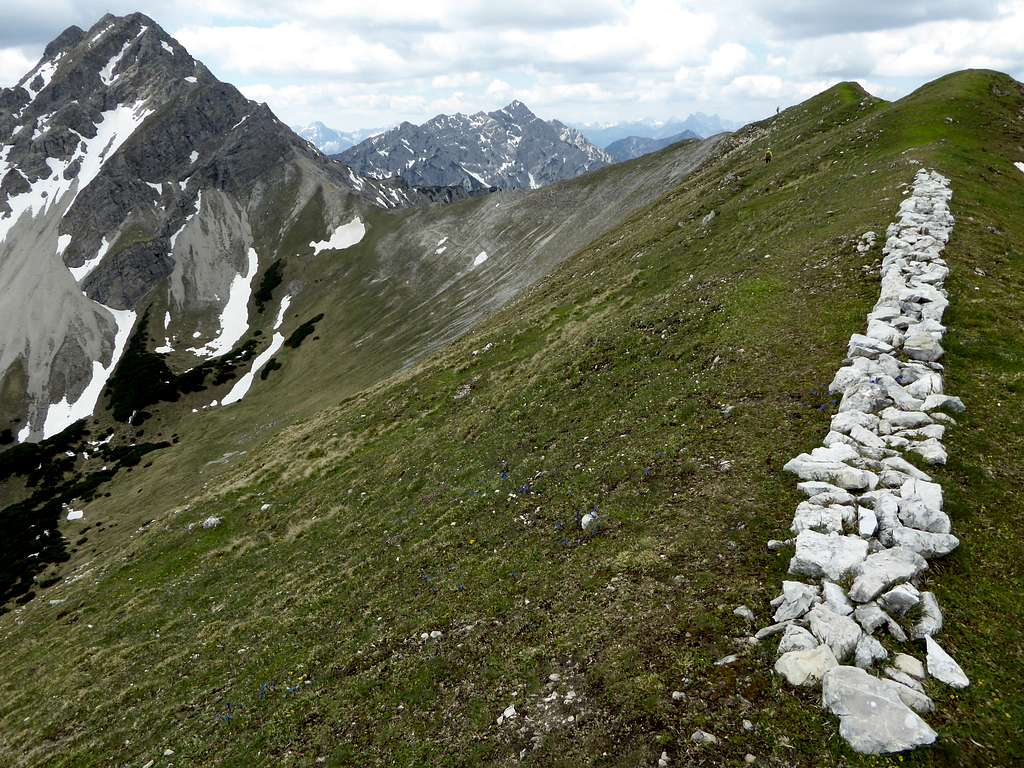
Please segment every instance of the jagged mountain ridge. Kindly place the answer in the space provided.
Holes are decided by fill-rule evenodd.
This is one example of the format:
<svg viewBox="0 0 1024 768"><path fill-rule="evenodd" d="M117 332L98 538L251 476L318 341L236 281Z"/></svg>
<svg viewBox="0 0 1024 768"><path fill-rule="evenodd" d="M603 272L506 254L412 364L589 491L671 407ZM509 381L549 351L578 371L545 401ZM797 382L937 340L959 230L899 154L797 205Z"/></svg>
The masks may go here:
<svg viewBox="0 0 1024 768"><path fill-rule="evenodd" d="M337 156L342 162L371 177L382 179L399 176L412 186L463 186L466 190L536 188L598 169L613 162L608 154L592 144L578 131L556 120L542 121L523 103L517 100L500 110L472 114L439 115L419 126L406 122L384 133L365 140Z"/></svg>
<svg viewBox="0 0 1024 768"><path fill-rule="evenodd" d="M339 224L372 207L396 207L427 199L398 181L367 178L327 158L281 123L266 105L256 104L216 78L150 18L136 13L125 17L105 16L87 32L72 26L48 45L40 62L14 87L0 91L0 276L4 289L0 301L0 385L0 429L13 429L21 439L55 433L79 416L90 414L137 317L136 307L160 284L167 284L167 311L185 325L192 349L200 350L225 330L216 317L225 310L235 278L246 274L251 282L275 257L288 222L315 193L326 200L324 226ZM281 202L281 189L293 190L295 198ZM169 321L168 335L187 337Z"/></svg>
<svg viewBox="0 0 1024 768"><path fill-rule="evenodd" d="M615 162L621 162L637 158L664 148L685 140L700 139L692 130L685 130L677 134L667 137L658 139L635 136L630 136L607 145L606 150Z"/></svg>
<svg viewBox="0 0 1024 768"><path fill-rule="evenodd" d="M364 140L383 131L375 129L363 129L349 132L337 130L329 127L319 121L315 121L305 126L292 126L295 133L313 144L318 149L324 153L330 155L338 154Z"/></svg>

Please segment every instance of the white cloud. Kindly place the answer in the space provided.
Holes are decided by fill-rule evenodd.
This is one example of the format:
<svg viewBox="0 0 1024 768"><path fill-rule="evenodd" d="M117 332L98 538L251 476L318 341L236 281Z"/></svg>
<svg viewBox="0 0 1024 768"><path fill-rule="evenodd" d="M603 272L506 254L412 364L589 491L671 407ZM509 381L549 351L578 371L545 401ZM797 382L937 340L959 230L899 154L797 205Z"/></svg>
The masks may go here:
<svg viewBox="0 0 1024 768"><path fill-rule="evenodd" d="M499 98L503 98L511 94L513 90L509 83L499 79L493 79L488 85L486 91L487 95Z"/></svg>
<svg viewBox="0 0 1024 768"><path fill-rule="evenodd" d="M34 55L28 54L19 48L0 48L0 83L14 83L33 68L37 62L41 51Z"/></svg>
<svg viewBox="0 0 1024 768"><path fill-rule="evenodd" d="M118 14L138 9L151 15L223 79L236 84L249 96L267 101L286 122L297 124L319 119L342 130L390 124L406 119L419 122L441 111L495 109L517 96L545 117L584 122L670 117L697 110L752 120L842 79L869 82L887 97L903 95L926 80L955 69L986 65L1024 78L1024 0L860 0L722 0L714 4L685 0L553 0L543 3L499 3L492 0L393 0L383 4L350 0L180 0L173 5L153 0L7 0L0 8L0 82L13 83L32 66L45 43L71 22L90 27L107 8Z"/></svg>

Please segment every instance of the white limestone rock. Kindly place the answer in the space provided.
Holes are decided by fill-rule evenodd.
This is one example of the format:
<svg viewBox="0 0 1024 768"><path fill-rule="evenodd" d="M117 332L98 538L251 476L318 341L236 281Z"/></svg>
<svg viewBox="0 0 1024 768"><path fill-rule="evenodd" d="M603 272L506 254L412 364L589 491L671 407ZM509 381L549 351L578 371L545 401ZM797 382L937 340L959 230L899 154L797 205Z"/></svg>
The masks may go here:
<svg viewBox="0 0 1024 768"><path fill-rule="evenodd" d="M936 635L943 627L943 617L937 600L934 594L929 591L920 592L920 618L911 631L911 637L916 640L924 639Z"/></svg>
<svg viewBox="0 0 1024 768"><path fill-rule="evenodd" d="M831 581L825 580L822 583L822 592L826 605L834 612L841 615L848 615L853 612L854 606L847 596L843 588Z"/></svg>
<svg viewBox="0 0 1024 768"><path fill-rule="evenodd" d="M894 655L892 665L897 669L906 674L919 680L924 680L925 676L925 666L921 661L905 653L899 653Z"/></svg>
<svg viewBox="0 0 1024 768"><path fill-rule="evenodd" d="M903 344L903 350L911 359L926 361L937 361L943 356L944 350L938 341L928 334L916 334L905 337ZM941 317L941 310L937 315Z"/></svg>
<svg viewBox="0 0 1024 768"><path fill-rule="evenodd" d="M888 657L888 653L878 640L870 635L862 634L855 649L854 656L854 664L863 669L868 669L876 663L884 660Z"/></svg>
<svg viewBox="0 0 1024 768"><path fill-rule="evenodd" d="M883 680L883 682L890 686L904 703L918 714L926 714L934 711L934 705L932 701L925 693L914 688L902 684L894 680Z"/></svg>
<svg viewBox="0 0 1024 768"><path fill-rule="evenodd" d="M830 430L840 432L845 434L849 434L853 428L858 426L873 432L877 430L880 420L878 416L873 413L862 412L854 410L840 411L832 417L830 424Z"/></svg>
<svg viewBox="0 0 1024 768"><path fill-rule="evenodd" d="M920 497L912 496L908 498L901 498L898 502L898 519L902 525L924 531L947 534L951 532L951 522L947 514L940 509L930 506Z"/></svg>
<svg viewBox="0 0 1024 768"><path fill-rule="evenodd" d="M916 576L928 567L925 559L912 550L902 547L893 547L870 555L861 563L857 575L849 592L851 599L860 603L867 603L894 585L908 581Z"/></svg>
<svg viewBox="0 0 1024 768"><path fill-rule="evenodd" d="M797 489L803 493L811 499L822 494L843 493L849 493L843 489L830 483L817 481L802 481L797 484Z"/></svg>
<svg viewBox="0 0 1024 768"><path fill-rule="evenodd" d="M798 534L805 530L814 530L828 533L832 532L841 533L843 529L843 512L841 508L822 506L806 501L800 503L795 512L793 521L789 529Z"/></svg>
<svg viewBox="0 0 1024 768"><path fill-rule="evenodd" d="M922 411L903 411L893 407L887 407L880 414L881 419L889 424L896 430L919 428L927 425L933 423L932 417Z"/></svg>
<svg viewBox="0 0 1024 768"><path fill-rule="evenodd" d="M848 617L836 613L823 605L816 605L808 614L811 632L822 642L829 646L838 661L842 662L851 657L863 632L855 621Z"/></svg>
<svg viewBox="0 0 1024 768"><path fill-rule="evenodd" d="M741 618L750 624L756 619L753 612L747 605L742 605L737 607L733 610L733 614Z"/></svg>
<svg viewBox="0 0 1024 768"><path fill-rule="evenodd" d="M847 490L870 490L877 486L878 478L874 473L858 469L836 460L819 460L808 454L801 454L784 465L784 470L795 474L804 480L826 482ZM852 452L856 458L856 452ZM823 449L814 449L819 451Z"/></svg>
<svg viewBox="0 0 1024 768"><path fill-rule="evenodd" d="M966 409L964 404L959 397L942 394L931 394L926 397L921 410L927 412L938 410L943 410L952 413L963 413Z"/></svg>
<svg viewBox="0 0 1024 768"><path fill-rule="evenodd" d="M908 450L917 454L922 457L927 464L932 465L945 465L948 459L948 455L942 443L935 439L929 439L923 441L911 444L908 448Z"/></svg>
<svg viewBox="0 0 1024 768"><path fill-rule="evenodd" d="M773 618L776 623L792 620L802 616L818 601L819 587L795 581L783 581L783 587L782 602L778 605Z"/></svg>
<svg viewBox="0 0 1024 768"><path fill-rule="evenodd" d="M778 655L780 656L793 651L802 651L811 650L817 648L819 644L818 640L807 630L794 624L790 624L786 628L780 641L778 649Z"/></svg>
<svg viewBox="0 0 1024 768"><path fill-rule="evenodd" d="M906 705L891 685L870 675L858 667L836 666L826 672L823 681L823 706L840 718L840 735L860 754L881 754L897 752L932 744L938 735L914 712Z"/></svg>
<svg viewBox="0 0 1024 768"><path fill-rule="evenodd" d="M862 506L858 508L858 535L865 539L873 536L877 530L878 524L878 520L874 510Z"/></svg>
<svg viewBox="0 0 1024 768"><path fill-rule="evenodd" d="M893 352L893 345L884 341L867 336L863 334L853 334L848 345L847 357L852 358L860 357L873 358L877 358L880 354Z"/></svg>
<svg viewBox="0 0 1024 768"><path fill-rule="evenodd" d="M784 677L791 686L812 686L820 683L828 671L836 667L838 663L832 651L828 645L823 644L808 650L797 650L788 652L779 657L774 666L776 672Z"/></svg>
<svg viewBox="0 0 1024 768"><path fill-rule="evenodd" d="M900 497L905 498L916 497L922 500L925 505L932 509L938 510L942 510L943 506L943 495L941 486L937 483L911 478L900 486Z"/></svg>
<svg viewBox="0 0 1024 768"><path fill-rule="evenodd" d="M881 627L888 625L891 619L876 603L873 602L858 606L855 610L853 617L863 629L865 633L872 634Z"/></svg>
<svg viewBox="0 0 1024 768"><path fill-rule="evenodd" d="M867 556L868 543L859 537L851 536L827 535L808 530L797 535L795 553L790 562L789 571L794 574L817 578L826 578L836 581L841 580L857 571Z"/></svg>
<svg viewBox="0 0 1024 768"><path fill-rule="evenodd" d="M852 507L856 505L856 498L850 492L836 487L836 491L827 491L818 493L810 497L807 501L813 504L824 506L829 506L836 505L844 507Z"/></svg>
<svg viewBox="0 0 1024 768"><path fill-rule="evenodd" d="M928 559L948 555L959 546L959 540L956 536L946 533L934 533L901 526L890 532L894 546L904 547L913 550L923 557Z"/></svg>
<svg viewBox="0 0 1024 768"><path fill-rule="evenodd" d="M896 471L911 478L926 481L930 481L930 476L901 457L897 456L891 456L881 460L885 467ZM899 486L902 486L902 481Z"/></svg>
<svg viewBox="0 0 1024 768"><path fill-rule="evenodd" d="M926 657L928 673L937 680L957 689L965 688L970 684L968 678L956 661L947 653L941 647L931 636L925 636L926 648Z"/></svg>
<svg viewBox="0 0 1024 768"><path fill-rule="evenodd" d="M858 412L870 414L878 413L890 404L891 400L883 387L868 380L854 385L846 390L841 400L839 408L839 412Z"/></svg>
<svg viewBox="0 0 1024 768"><path fill-rule="evenodd" d="M915 690L923 692L923 687L920 681L892 666L885 668L884 673L889 679Z"/></svg>
<svg viewBox="0 0 1024 768"><path fill-rule="evenodd" d="M913 584L905 583L897 586L882 595L878 599L879 604L887 613L898 616L903 616L920 602L920 592Z"/></svg>

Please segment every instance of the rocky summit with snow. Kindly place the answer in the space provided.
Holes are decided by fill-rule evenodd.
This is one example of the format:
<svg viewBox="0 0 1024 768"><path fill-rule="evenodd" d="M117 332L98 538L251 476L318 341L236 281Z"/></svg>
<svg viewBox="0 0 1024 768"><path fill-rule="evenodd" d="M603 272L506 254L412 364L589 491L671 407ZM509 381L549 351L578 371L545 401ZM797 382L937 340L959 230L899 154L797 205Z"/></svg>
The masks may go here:
<svg viewBox="0 0 1024 768"><path fill-rule="evenodd" d="M7 395L0 409L0 421L22 439L48 437L92 413L138 319L140 305L160 289L168 316L164 331L203 358L227 353L248 326L246 305L256 271L269 263L281 236L262 227L283 185L292 188L289 204L299 208L314 194L321 196L339 222L369 205L392 207L409 205L412 197L404 185L378 181L339 166L296 136L265 106L245 99L234 87L220 82L150 18L137 14L124 17L106 16L87 31L71 27L48 45L40 62L13 87L0 92L0 311L0 380Z"/></svg>
<svg viewBox="0 0 1024 768"><path fill-rule="evenodd" d="M500 110L472 114L439 115L419 126L406 122L380 135L368 139L338 155L340 160L365 175L380 179L399 177L416 187L461 186L468 190L535 188L573 178L614 162L609 154L590 143L579 131L556 120L544 121L518 99Z"/></svg>
<svg viewBox="0 0 1024 768"><path fill-rule="evenodd" d="M954 72L891 102L847 81L735 132L675 142L654 152L627 140L621 162L522 106L395 129L338 160L215 77L152 19L135 13L62 32L0 104L0 766L438 766L726 766L999 768L1022 763L1024 540L1018 533L1024 470L1024 84L992 70Z"/></svg>

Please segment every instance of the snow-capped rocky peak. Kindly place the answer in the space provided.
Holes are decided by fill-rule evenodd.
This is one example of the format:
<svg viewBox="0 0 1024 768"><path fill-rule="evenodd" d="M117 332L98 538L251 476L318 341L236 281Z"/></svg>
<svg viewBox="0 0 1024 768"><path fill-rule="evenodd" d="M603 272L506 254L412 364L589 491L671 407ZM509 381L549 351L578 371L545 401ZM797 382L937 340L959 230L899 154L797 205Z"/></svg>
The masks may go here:
<svg viewBox="0 0 1024 768"><path fill-rule="evenodd" d="M40 61L12 88L0 88L0 286L0 390L12 393L0 402L0 429L11 429L21 440L50 436L93 412L144 307L158 293L175 314L168 335L187 330L195 348L230 349L238 340L226 333L228 314L235 327L247 327L228 297L240 275L249 286L260 264L254 252L268 259L281 233L258 229L279 187L299 176L312 180L302 194L312 195L319 183L330 190L335 215L348 214L357 201L387 208L410 204L409 192L401 183L376 181L332 161L282 124L265 104L256 104L214 76L149 17L133 14L122 17L107 15L87 31L71 26L47 46Z"/></svg>
<svg viewBox="0 0 1024 768"><path fill-rule="evenodd" d="M468 190L534 188L557 181L571 178L611 163L611 158L602 150L589 143L581 133L557 121L545 121L537 117L523 102L516 100L499 110L472 114L438 115L420 126L405 122L393 129L356 145L339 156L343 162L372 177L380 179L398 176L415 187L464 187Z"/></svg>

